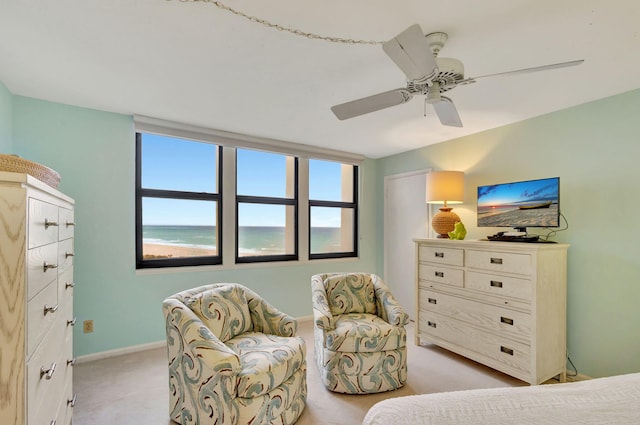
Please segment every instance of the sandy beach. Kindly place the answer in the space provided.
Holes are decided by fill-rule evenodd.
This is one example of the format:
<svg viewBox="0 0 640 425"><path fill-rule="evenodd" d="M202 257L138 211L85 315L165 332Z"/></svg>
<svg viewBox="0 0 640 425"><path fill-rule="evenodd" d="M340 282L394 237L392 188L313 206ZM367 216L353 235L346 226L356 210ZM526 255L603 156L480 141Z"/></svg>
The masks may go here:
<svg viewBox="0 0 640 425"><path fill-rule="evenodd" d="M215 250L201 248L171 245L153 244L145 243L143 246L143 256L145 259L162 258L198 257L199 256L211 256L217 254Z"/></svg>
<svg viewBox="0 0 640 425"><path fill-rule="evenodd" d="M478 226L485 227L514 227L514 224L521 223L528 223L528 226L545 227L554 227L558 213L557 204L553 204L548 208L524 210L517 209L501 213L491 213L484 215L478 217Z"/></svg>

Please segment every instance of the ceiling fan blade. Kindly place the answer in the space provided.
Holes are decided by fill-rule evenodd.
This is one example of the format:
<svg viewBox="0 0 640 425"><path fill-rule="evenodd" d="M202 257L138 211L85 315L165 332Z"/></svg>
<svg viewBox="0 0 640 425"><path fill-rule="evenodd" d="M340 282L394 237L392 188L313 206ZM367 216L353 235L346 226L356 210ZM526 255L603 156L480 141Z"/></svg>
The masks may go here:
<svg viewBox="0 0 640 425"><path fill-rule="evenodd" d="M438 71L438 67L435 59L432 54L428 43L419 25L414 24L393 39L383 44L383 50L404 73L410 81L427 81L435 75Z"/></svg>
<svg viewBox="0 0 640 425"><path fill-rule="evenodd" d="M463 127L461 120L455 107L452 101L448 98L444 96L441 96L441 100L433 104L434 109L441 123L446 126L459 127Z"/></svg>
<svg viewBox="0 0 640 425"><path fill-rule="evenodd" d="M488 77L499 76L512 75L536 72L579 65L585 61L583 60L576 60L572 61L559 63L535 67L492 74L469 78L462 80L457 84L465 84L472 83L479 79Z"/></svg>
<svg viewBox="0 0 640 425"><path fill-rule="evenodd" d="M396 89L337 105L330 108L339 120L343 120L351 118L393 106L399 105L408 102L413 96L407 89Z"/></svg>

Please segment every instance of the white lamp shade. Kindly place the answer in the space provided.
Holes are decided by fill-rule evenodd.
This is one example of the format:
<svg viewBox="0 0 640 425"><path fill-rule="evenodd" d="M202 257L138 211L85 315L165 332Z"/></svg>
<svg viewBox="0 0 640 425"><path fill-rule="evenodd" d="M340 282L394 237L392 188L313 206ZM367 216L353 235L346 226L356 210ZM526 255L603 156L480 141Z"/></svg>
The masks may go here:
<svg viewBox="0 0 640 425"><path fill-rule="evenodd" d="M447 204L445 203L457 204L462 203L464 199L464 173L457 171L432 171L426 175L426 203L433 204Z"/></svg>

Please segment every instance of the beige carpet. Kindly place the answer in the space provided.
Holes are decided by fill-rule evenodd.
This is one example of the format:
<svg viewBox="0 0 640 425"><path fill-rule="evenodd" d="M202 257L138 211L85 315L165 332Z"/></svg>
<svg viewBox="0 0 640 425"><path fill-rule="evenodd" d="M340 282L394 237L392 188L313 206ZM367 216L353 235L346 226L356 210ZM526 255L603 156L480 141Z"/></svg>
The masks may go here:
<svg viewBox="0 0 640 425"><path fill-rule="evenodd" d="M349 425L360 424L369 408L378 401L393 397L468 389L528 385L523 382L434 346L415 346L413 324L408 325L408 381L404 387L396 391L371 395L343 395L327 391L319 380L319 374L313 360L313 333L311 321L300 322L298 334L305 338L307 344L308 380L308 398L306 408L296 424L301 425ZM168 380L166 350L162 348L79 364L74 369L74 384L78 399L74 412L73 425L165 425L174 424L168 417Z"/></svg>

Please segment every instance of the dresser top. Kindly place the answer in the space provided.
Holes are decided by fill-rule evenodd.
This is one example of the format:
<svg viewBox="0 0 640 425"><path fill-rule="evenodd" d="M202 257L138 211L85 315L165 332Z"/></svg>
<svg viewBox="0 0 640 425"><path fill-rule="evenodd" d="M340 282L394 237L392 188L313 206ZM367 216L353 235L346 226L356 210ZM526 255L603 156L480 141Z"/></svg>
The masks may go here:
<svg viewBox="0 0 640 425"><path fill-rule="evenodd" d="M63 193L28 174L12 172L0 171L0 186L5 185L19 185L29 187L43 191L61 199L74 205L74 200Z"/></svg>
<svg viewBox="0 0 640 425"><path fill-rule="evenodd" d="M511 242L480 240L462 240L440 239L430 238L426 239L416 238L412 240L417 244L422 243L453 248L474 248L493 249L502 251L507 250L540 250L559 249L566 250L570 245L565 243L543 242L531 242L527 243L523 242Z"/></svg>

